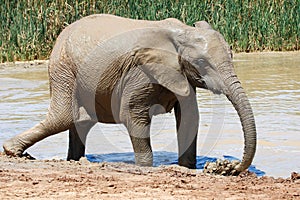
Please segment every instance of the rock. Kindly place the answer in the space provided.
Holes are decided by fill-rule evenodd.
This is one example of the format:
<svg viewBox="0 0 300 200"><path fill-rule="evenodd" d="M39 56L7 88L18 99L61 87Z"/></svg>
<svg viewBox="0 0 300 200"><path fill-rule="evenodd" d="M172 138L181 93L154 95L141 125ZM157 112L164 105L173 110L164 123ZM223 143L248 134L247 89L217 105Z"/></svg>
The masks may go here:
<svg viewBox="0 0 300 200"><path fill-rule="evenodd" d="M300 179L300 174L296 172L292 172L291 175L291 179L294 180Z"/></svg>
<svg viewBox="0 0 300 200"><path fill-rule="evenodd" d="M203 173L214 174L218 174L226 176L231 175L238 175L238 173L235 169L236 165L237 165L241 162L237 161L232 161L232 162L228 160L221 160L219 159L215 162L206 162L205 167L204 165Z"/></svg>
<svg viewBox="0 0 300 200"><path fill-rule="evenodd" d="M79 161L80 164L85 165L91 164L90 163L86 157L81 157Z"/></svg>

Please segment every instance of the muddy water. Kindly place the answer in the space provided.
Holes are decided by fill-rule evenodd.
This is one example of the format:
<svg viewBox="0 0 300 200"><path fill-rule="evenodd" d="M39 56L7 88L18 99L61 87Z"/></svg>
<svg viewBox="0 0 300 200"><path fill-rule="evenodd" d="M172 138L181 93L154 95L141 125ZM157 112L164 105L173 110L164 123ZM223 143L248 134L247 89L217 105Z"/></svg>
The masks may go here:
<svg viewBox="0 0 300 200"><path fill-rule="evenodd" d="M291 171L300 171L300 165L300 85L300 52L290 52L288 53L271 53L239 54L235 55L235 65L236 71L243 85L247 92L254 111L258 133L258 141L257 152L253 164L268 175L278 177L288 177ZM0 66L0 145L5 140L31 127L44 118L49 102L48 81L46 65L33 66L27 64L16 66ZM198 155L221 158L225 155L241 158L243 147L243 136L239 119L235 111L225 97L214 95L207 91L197 90L199 109L201 115L198 142ZM90 154L89 158L98 160L133 162L132 149L126 130L122 125L97 124L91 131L88 137L86 154ZM155 165L174 162L176 158L177 146L175 130L175 121L173 113L154 117L151 133L152 145L155 152ZM64 132L48 138L31 147L28 152L39 159L66 158L68 134Z"/></svg>

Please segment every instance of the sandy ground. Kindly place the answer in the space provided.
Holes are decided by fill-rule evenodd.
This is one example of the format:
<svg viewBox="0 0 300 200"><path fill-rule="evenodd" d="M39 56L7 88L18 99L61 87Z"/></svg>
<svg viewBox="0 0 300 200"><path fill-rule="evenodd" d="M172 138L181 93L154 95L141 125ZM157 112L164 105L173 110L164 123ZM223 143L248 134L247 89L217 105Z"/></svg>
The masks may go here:
<svg viewBox="0 0 300 200"><path fill-rule="evenodd" d="M23 158L10 158L1 153L0 156L0 199L65 199L77 198L80 199L300 199L300 174L292 173L290 178L284 179L281 178L275 179L271 177L256 177L255 175L245 172L236 177L229 177L204 174L198 171L192 170L177 166L163 166L154 168L142 167L121 163L91 163L82 158L79 162L58 160L30 160Z"/></svg>

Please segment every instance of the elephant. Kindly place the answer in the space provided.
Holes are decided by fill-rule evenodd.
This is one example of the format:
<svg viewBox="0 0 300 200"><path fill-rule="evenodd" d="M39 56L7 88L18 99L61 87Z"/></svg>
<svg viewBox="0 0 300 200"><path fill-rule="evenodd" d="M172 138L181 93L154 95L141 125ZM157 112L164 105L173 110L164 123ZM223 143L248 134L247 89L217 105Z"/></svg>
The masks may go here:
<svg viewBox="0 0 300 200"><path fill-rule="evenodd" d="M178 19L170 18L159 21L152 21L132 19L106 14L95 14L83 18L67 26L59 35L50 56L48 69L50 88L50 105L45 119L30 129L8 140L3 144L4 152L9 155L16 156L21 156L26 149L42 139L69 129L69 144L67 160L78 160L85 155L86 138L89 131L96 123L117 123L124 124L128 131L133 148L136 164L142 166L153 166L153 156L150 138L150 130L151 120L154 115L162 114L174 110L175 115L178 145L178 164L188 168L196 168L196 155L197 137L199 122L199 114L196 96L196 88L206 89L216 94L222 94L226 96L238 113L242 125L244 136L244 151L242 161L234 167L240 172L248 168L252 162L256 149L256 131L254 115L247 96L234 70L231 49L221 34L215 30L205 21L196 22L193 26L186 25Z"/></svg>

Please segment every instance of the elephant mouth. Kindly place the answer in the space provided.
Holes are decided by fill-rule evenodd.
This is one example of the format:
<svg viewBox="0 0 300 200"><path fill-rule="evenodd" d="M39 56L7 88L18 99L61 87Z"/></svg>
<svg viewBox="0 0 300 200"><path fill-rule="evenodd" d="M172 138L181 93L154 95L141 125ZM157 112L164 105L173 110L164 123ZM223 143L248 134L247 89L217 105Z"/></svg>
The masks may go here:
<svg viewBox="0 0 300 200"><path fill-rule="evenodd" d="M204 76L201 84L201 88L203 88L209 90L214 94L221 95L221 94L225 94L224 89L223 90L224 86L224 85L222 81L220 80L216 80L208 76Z"/></svg>
<svg viewBox="0 0 300 200"><path fill-rule="evenodd" d="M198 78L197 80L196 78L196 84L197 82L196 87L198 87L204 89L209 89L206 83L202 78Z"/></svg>

